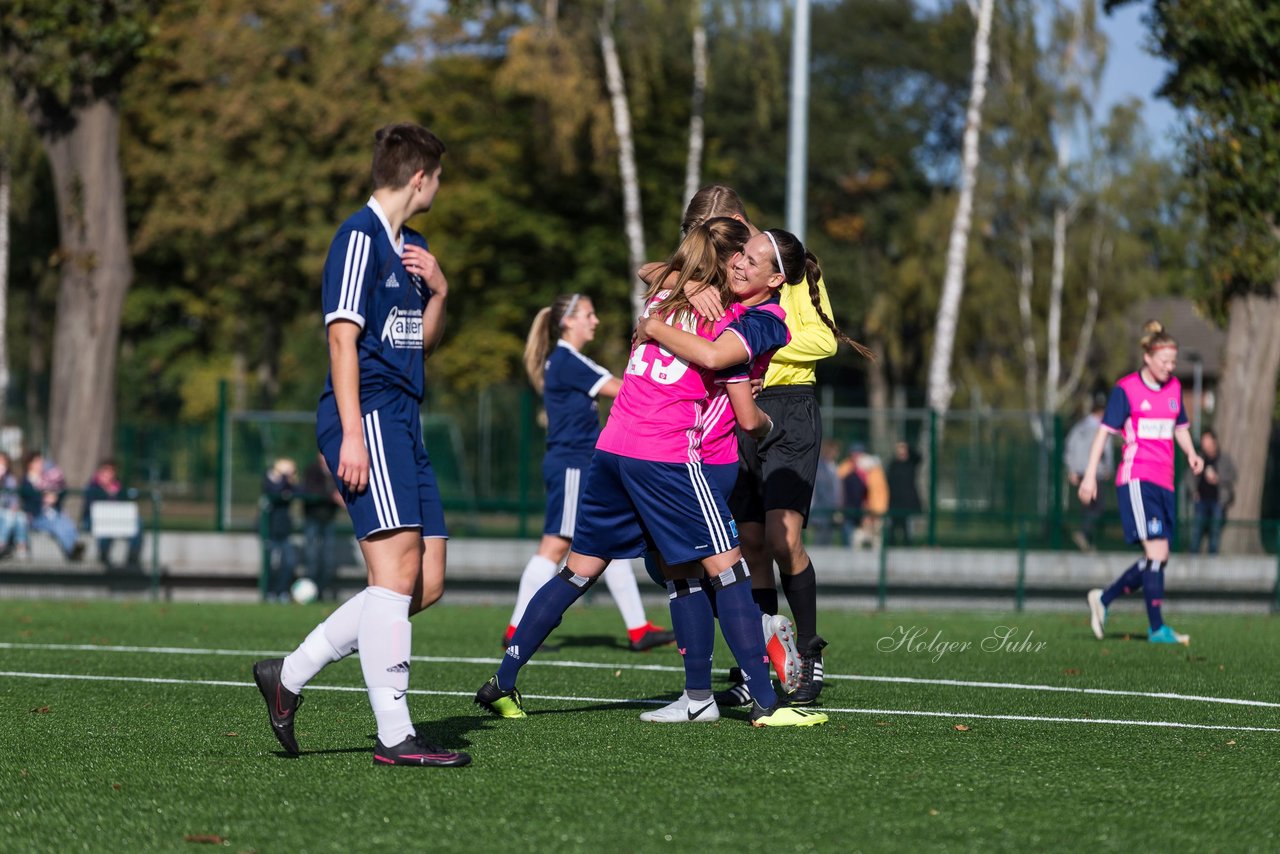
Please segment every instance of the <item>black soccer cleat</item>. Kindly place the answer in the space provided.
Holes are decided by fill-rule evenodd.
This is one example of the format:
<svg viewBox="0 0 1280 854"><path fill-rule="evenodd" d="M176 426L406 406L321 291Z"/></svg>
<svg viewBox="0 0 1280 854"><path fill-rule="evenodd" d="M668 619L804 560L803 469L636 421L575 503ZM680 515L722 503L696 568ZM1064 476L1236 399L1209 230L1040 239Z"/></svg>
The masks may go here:
<svg viewBox="0 0 1280 854"><path fill-rule="evenodd" d="M646 651L657 647L675 642L675 633L671 630L667 630L649 623L642 634L635 640L629 640L629 647L631 651Z"/></svg>
<svg viewBox="0 0 1280 854"><path fill-rule="evenodd" d="M451 751L431 743L416 733L393 747L386 747L379 738L376 742L373 757L374 765L397 765L427 767L459 767L467 765L472 761L470 755L463 752Z"/></svg>
<svg viewBox="0 0 1280 854"><path fill-rule="evenodd" d="M801 674L799 687L788 699L790 704L796 706L812 705L817 702L823 688L823 662L822 651L828 643L816 634L805 647L800 650L801 662Z"/></svg>
<svg viewBox="0 0 1280 854"><path fill-rule="evenodd" d="M828 721L828 715L813 710L794 707L782 699L770 708L762 707L758 702L753 702L749 718L753 727L804 727L823 724Z"/></svg>
<svg viewBox="0 0 1280 854"><path fill-rule="evenodd" d="M713 694L717 706L726 708L746 706L752 704L752 697L743 677L740 668L732 667L729 672L729 678L733 684L730 688Z"/></svg>
<svg viewBox="0 0 1280 854"><path fill-rule="evenodd" d="M295 714L302 701L301 695L290 692L282 684L280 678L283 659L268 659L257 662L253 668L254 679L266 703L273 732L284 749L290 756L298 756L299 750L294 731Z"/></svg>
<svg viewBox="0 0 1280 854"><path fill-rule="evenodd" d="M520 692L514 688L504 692L497 686L497 675L489 679L477 692L474 703L500 717L513 719L528 717L523 708L522 698Z"/></svg>

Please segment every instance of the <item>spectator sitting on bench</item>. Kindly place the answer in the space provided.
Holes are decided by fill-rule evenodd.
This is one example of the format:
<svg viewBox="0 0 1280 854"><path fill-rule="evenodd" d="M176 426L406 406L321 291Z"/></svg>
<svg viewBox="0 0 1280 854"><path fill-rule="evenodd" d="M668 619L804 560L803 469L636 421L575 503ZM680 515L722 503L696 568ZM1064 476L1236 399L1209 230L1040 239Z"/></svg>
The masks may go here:
<svg viewBox="0 0 1280 854"><path fill-rule="evenodd" d="M83 555L84 545L78 541L76 525L62 510L62 502L66 490L65 477L57 466L47 461L41 452L29 452L25 458L24 468L26 475L19 488L23 509L29 517L31 530L48 533L57 541L65 556L71 560L78 561Z"/></svg>
<svg viewBox="0 0 1280 854"><path fill-rule="evenodd" d="M91 530L91 508L96 501L118 501L136 498L136 491L124 489L118 477L116 462L109 458L101 461L85 489L82 525L86 530ZM138 531L130 537L99 537L96 542L99 560L107 569L113 568L109 557L115 539L125 539L128 545L125 569L137 569L141 567L142 532L140 525Z"/></svg>
<svg viewBox="0 0 1280 854"><path fill-rule="evenodd" d="M19 482L13 471L12 459L8 453L0 452L0 556L6 556L12 552L19 559L30 559L30 551L28 530L29 526L27 515L23 511L19 494Z"/></svg>

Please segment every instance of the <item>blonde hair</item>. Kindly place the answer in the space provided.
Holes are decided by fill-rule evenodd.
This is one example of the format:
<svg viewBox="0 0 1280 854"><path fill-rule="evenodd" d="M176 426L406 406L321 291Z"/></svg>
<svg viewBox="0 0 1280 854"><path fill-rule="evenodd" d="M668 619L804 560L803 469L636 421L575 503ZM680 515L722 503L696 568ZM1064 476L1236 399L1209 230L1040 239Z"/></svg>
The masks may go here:
<svg viewBox="0 0 1280 854"><path fill-rule="evenodd" d="M1163 324L1157 320L1148 320L1143 327L1143 334L1139 342L1145 354L1152 354L1157 350L1171 347L1176 349L1178 345L1175 339L1165 331Z"/></svg>
<svg viewBox="0 0 1280 854"><path fill-rule="evenodd" d="M523 360L526 371L532 385L540 394L544 391L545 364L551 349L562 336L564 322L585 298L581 293L559 295L550 306L542 308L535 317L527 337Z"/></svg>
<svg viewBox="0 0 1280 854"><path fill-rule="evenodd" d="M667 286L668 279L674 272L676 279L670 286L670 294L657 308L657 317L666 318L691 309L685 286L693 280L717 289L723 306L733 299L726 272L726 264L740 250L751 234L747 226L737 220L724 217L716 217L692 228L650 286L645 297L646 304Z"/></svg>

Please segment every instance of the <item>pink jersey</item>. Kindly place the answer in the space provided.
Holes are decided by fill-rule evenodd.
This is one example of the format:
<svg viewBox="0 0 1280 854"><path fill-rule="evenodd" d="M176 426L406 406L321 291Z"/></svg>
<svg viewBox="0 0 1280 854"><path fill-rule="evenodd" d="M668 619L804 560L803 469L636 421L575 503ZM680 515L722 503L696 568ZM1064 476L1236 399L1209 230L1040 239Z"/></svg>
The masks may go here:
<svg viewBox="0 0 1280 854"><path fill-rule="evenodd" d="M1112 391L1100 426L1114 434L1122 434L1124 439L1122 461L1117 470L1116 485L1122 486L1133 480L1148 482L1172 491L1174 487L1174 431L1190 427L1182 401L1181 384L1174 376L1158 389L1149 387L1138 372L1120 378Z"/></svg>
<svg viewBox="0 0 1280 854"><path fill-rule="evenodd" d="M659 462L685 463L701 461L701 425L707 403L709 371L675 356L652 340L632 350L620 390L596 445L597 449L626 457ZM713 341L711 327L699 323L686 311L681 316L668 318L667 323ZM648 316L670 292L662 291L650 303L644 314Z"/></svg>
<svg viewBox="0 0 1280 854"><path fill-rule="evenodd" d="M725 385L730 382L748 381L764 377L775 349L750 354L748 365L739 366L739 370L720 372L709 391L709 400L702 426L703 435L701 440L703 461L710 465L736 463L738 459L738 444L735 432L736 420ZM727 330L740 336L750 353L752 344L748 338L729 325L748 311L756 310L771 313L785 325L785 312L776 300L757 307L746 307L738 303L731 305L724 316L713 328L713 339ZM790 341L790 333L784 326L785 338L783 346Z"/></svg>

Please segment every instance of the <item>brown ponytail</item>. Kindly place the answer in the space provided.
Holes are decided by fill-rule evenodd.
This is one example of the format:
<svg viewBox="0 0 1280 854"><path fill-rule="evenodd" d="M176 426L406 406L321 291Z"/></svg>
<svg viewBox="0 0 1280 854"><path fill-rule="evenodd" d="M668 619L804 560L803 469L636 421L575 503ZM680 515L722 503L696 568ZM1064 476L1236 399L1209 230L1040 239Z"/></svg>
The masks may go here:
<svg viewBox="0 0 1280 854"><path fill-rule="evenodd" d="M692 282L701 282L716 289L720 296L722 305L727 306L732 300L732 293L725 271L728 262L750 236L749 229L737 220L724 217L716 217L692 228L650 286L645 298L648 303L660 290L669 289L671 294L658 306L657 315L664 318L692 311L685 286ZM676 277L673 285L668 282L673 272Z"/></svg>
<svg viewBox="0 0 1280 854"><path fill-rule="evenodd" d="M697 191L687 205L681 225L681 237L685 236L694 228L715 217L738 217L747 222L745 207L737 192L728 186L715 184L706 186Z"/></svg>
<svg viewBox="0 0 1280 854"><path fill-rule="evenodd" d="M807 250L796 236L782 229L769 229L768 233L776 243L785 270L778 270L788 285L798 285L802 282L807 282L810 299L819 317L839 341L843 341L865 358L874 361L875 357L870 349L847 336L822 309L819 283L822 273L817 257ZM778 264L775 258L774 267Z"/></svg>

